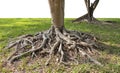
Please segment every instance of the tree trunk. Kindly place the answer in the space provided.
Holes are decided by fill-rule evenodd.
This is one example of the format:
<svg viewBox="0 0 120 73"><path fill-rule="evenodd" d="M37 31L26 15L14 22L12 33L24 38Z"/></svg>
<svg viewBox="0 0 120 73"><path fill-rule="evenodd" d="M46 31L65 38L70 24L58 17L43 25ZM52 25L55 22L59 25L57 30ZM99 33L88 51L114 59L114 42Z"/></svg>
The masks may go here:
<svg viewBox="0 0 120 73"><path fill-rule="evenodd" d="M72 21L73 22L77 22L86 21L90 23L100 23L100 21L99 21L93 17L93 13L95 9L99 2L99 0L95 0L93 4L92 2L90 5L90 0L84 0L85 2L85 3L87 10L87 14L84 15Z"/></svg>
<svg viewBox="0 0 120 73"><path fill-rule="evenodd" d="M64 0L49 0L50 9L52 18L52 23L54 26L55 27L61 29L64 27Z"/></svg>

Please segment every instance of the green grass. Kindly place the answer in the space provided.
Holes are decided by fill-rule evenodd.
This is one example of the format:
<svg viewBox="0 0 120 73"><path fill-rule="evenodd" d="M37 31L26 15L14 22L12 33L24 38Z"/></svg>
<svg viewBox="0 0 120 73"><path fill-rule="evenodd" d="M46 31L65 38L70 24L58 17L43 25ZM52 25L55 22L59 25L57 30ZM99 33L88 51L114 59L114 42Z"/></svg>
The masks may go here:
<svg viewBox="0 0 120 73"><path fill-rule="evenodd" d="M50 27L51 22L50 19L46 18L42 19L43 18L15 18L9 19L11 18L2 19L1 17L0 22L0 73L8 73L13 72L14 67L18 72L23 72L23 71L27 73L38 73L43 71L46 73L93 73L119 73L120 71L120 19L116 18L106 19L101 19L99 20L103 20L101 21L106 20L116 21L117 23L118 24L108 25L95 25L84 23L71 23L71 20L73 19L65 19L65 27L70 30L75 30L84 32L89 33L99 38L102 43L104 43L104 45L103 45L105 50L104 51L100 51L101 55L99 59L99 61L103 63L104 65L104 67L100 67L92 64L86 63L88 64L82 64L75 66L71 66L69 67L61 65L60 66L53 64L49 66L48 67L44 66L45 59L44 58L41 62L41 59L37 59L29 60L29 58L27 57L21 59L21 61L14 66L2 67L3 62L5 61L10 54L11 52L11 50L6 50L2 48L12 39L17 37L21 35L28 34L34 34L40 31L43 31L49 29ZM26 63L29 61L30 61L30 64Z"/></svg>

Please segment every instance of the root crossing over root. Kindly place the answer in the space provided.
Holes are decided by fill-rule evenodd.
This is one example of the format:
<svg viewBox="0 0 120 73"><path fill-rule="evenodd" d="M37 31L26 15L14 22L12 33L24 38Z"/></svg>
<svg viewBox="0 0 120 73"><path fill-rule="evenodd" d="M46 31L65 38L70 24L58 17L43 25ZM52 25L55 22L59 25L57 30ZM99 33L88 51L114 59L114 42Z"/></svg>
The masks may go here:
<svg viewBox="0 0 120 73"><path fill-rule="evenodd" d="M58 61L59 64L63 63L64 64L68 64L72 62L74 62L78 64L79 64L80 61L79 60L83 58L77 58L79 55L79 57L84 56L89 59L89 60L95 64L102 66L102 64L93 58L92 59L91 54L93 54L96 52L92 52L97 48L98 48L97 44L96 43L96 38L93 36L85 33L74 31L69 31L64 28L63 29L62 31L57 28L56 29L53 25L49 30L42 32L40 32L34 35L25 35L21 37L16 41L14 43L8 44L10 45L6 47L6 49L15 48L15 50L8 58L8 62L12 63L18 59L19 59L24 56L32 55L32 57L37 56L38 56L38 53L46 53L46 52L49 54L45 56L48 57L49 57L46 62L45 65L49 65L51 60L52 58L53 60L53 56L59 55L59 57L57 57Z"/></svg>

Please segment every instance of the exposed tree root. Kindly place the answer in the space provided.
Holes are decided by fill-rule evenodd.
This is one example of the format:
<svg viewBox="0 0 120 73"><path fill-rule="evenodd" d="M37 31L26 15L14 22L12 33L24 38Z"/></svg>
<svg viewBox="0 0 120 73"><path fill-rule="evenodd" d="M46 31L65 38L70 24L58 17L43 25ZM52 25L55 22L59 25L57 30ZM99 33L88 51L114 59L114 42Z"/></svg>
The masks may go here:
<svg viewBox="0 0 120 73"><path fill-rule="evenodd" d="M86 14L72 21L72 23L75 23L86 22L94 24L113 24L113 22L111 21L100 21L97 19L93 17L92 16L91 21L89 21L88 16L88 14Z"/></svg>
<svg viewBox="0 0 120 73"><path fill-rule="evenodd" d="M8 61L9 63L13 63L16 60L24 56L32 55L32 57L37 56L39 52L40 53L42 54L44 53L48 53L47 57L48 56L49 57L46 62L45 64L48 65L49 65L49 64L51 60L52 58L53 60L53 56L59 55L59 57L57 57L57 60L59 64L63 63L64 64L68 64L70 62L74 62L78 64L79 64L79 62L78 55L79 57L83 56L87 58L92 62L98 65L102 66L102 64L96 60L91 57L95 52L96 54L95 48L99 48L98 47L96 43L96 38L88 34L83 33L75 31L69 31L64 28L63 29L62 31L56 28L55 29L53 25L49 30L44 32L40 32L34 35L25 35L21 37L16 41L13 43L9 44L9 46L5 48L7 49L14 48L15 48L15 51L8 57Z"/></svg>
<svg viewBox="0 0 120 73"><path fill-rule="evenodd" d="M92 17L91 16L91 21L89 21L88 14L88 13L72 21L73 23L78 22L86 22L96 24L109 24L106 22L107 23L97 20L96 18Z"/></svg>

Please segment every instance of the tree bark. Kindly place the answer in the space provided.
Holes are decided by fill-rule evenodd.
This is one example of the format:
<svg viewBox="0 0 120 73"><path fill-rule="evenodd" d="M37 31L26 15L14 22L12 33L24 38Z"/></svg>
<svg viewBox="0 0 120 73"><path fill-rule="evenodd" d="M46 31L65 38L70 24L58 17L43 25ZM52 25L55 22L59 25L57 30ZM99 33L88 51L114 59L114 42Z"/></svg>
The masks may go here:
<svg viewBox="0 0 120 73"><path fill-rule="evenodd" d="M52 23L56 28L61 29L64 27L64 0L49 0L50 9L52 18Z"/></svg>

